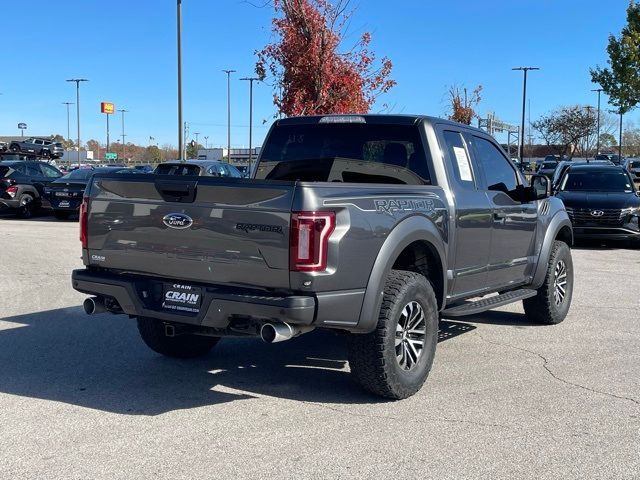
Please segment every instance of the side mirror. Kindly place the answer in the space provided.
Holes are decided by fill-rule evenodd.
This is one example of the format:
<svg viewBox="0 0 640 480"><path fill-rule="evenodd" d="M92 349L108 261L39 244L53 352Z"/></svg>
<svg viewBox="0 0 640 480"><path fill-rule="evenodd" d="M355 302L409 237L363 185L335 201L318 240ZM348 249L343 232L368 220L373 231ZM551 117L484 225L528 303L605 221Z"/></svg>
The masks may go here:
<svg viewBox="0 0 640 480"><path fill-rule="evenodd" d="M540 200L551 196L551 183L549 179L544 175L533 175L530 182L531 186L532 194L532 200Z"/></svg>

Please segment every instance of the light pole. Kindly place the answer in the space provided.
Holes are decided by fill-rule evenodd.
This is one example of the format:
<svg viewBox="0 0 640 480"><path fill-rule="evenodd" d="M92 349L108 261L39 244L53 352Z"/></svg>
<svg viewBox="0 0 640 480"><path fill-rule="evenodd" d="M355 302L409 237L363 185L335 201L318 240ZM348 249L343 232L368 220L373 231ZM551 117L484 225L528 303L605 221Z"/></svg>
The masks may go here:
<svg viewBox="0 0 640 480"><path fill-rule="evenodd" d="M597 92L598 94L597 111L597 142L596 155L600 153L599 151L600 147L600 100L601 92L603 91L604 90L601 88L590 90L593 92Z"/></svg>
<svg viewBox="0 0 640 480"><path fill-rule="evenodd" d="M177 0L177 71L178 93L178 148L180 159L184 161L183 135L182 130L182 73L181 50L181 6L182 2L181 0Z"/></svg>
<svg viewBox="0 0 640 480"><path fill-rule="evenodd" d="M67 117L67 140L71 140L70 137L70 110L69 106L75 104L72 102L62 102L62 104L66 105Z"/></svg>
<svg viewBox="0 0 640 480"><path fill-rule="evenodd" d="M249 124L249 156L248 171L249 175L251 174L252 154L252 101L253 81L260 81L260 78L256 77L247 77L239 79L241 80L249 82L250 89Z"/></svg>
<svg viewBox="0 0 640 480"><path fill-rule="evenodd" d="M592 128L592 124L590 124L590 126L586 133L585 148L585 160L589 163L588 154L590 135L590 128ZM594 107L589 105L588 105L584 107L587 111L587 117L591 120L592 111Z"/></svg>
<svg viewBox="0 0 640 480"><path fill-rule="evenodd" d="M125 113L129 112L130 111L124 109L120 109L117 111L121 112L122 128L122 135L121 133L122 141L122 152L123 160L126 159L126 153L125 132Z"/></svg>
<svg viewBox="0 0 640 480"><path fill-rule="evenodd" d="M237 72L234 70L223 70L227 75L227 86L228 120L228 140L227 144L228 148L227 155L227 163L230 163L231 137L230 130L231 117L230 98L230 77L231 73Z"/></svg>
<svg viewBox="0 0 640 480"><path fill-rule="evenodd" d="M80 161L80 107L79 84L82 82L86 82L89 80L80 78L82 79L66 79L67 82L76 82L76 91L77 97L76 101L77 113L77 154L78 166L80 167L81 162Z"/></svg>
<svg viewBox="0 0 640 480"><path fill-rule="evenodd" d="M205 149L209 148L208 147L208 138L209 138L208 136L204 136L205 142Z"/></svg>
<svg viewBox="0 0 640 480"><path fill-rule="evenodd" d="M522 113L521 128L519 134L519 159L521 163L523 159L524 137L525 114L526 104L526 92L527 78L527 74L529 70L539 70L539 67L515 67L511 70L520 70L524 72L523 83L523 90Z"/></svg>
<svg viewBox="0 0 640 480"><path fill-rule="evenodd" d="M196 150L197 148L199 143L198 142L198 137L200 133L198 132L194 132L196 145Z"/></svg>

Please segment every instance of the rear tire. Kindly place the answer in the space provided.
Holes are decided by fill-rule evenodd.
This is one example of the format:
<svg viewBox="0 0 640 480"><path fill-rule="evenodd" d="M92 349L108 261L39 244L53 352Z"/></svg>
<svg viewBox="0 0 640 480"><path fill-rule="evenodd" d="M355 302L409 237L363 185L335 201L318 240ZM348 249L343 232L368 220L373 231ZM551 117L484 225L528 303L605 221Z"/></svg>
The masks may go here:
<svg viewBox="0 0 640 480"><path fill-rule="evenodd" d="M10 150L15 153L18 152L20 152L21 149L20 149L19 145L15 145L15 144L10 146Z"/></svg>
<svg viewBox="0 0 640 480"><path fill-rule="evenodd" d="M550 325L562 322L567 314L572 300L573 282L573 267L571 254L569 246L561 241L554 241L543 285L538 290L536 296L523 300L524 311L528 319L537 323Z"/></svg>
<svg viewBox="0 0 640 480"><path fill-rule="evenodd" d="M165 335L165 326L164 322L153 318L145 317L138 317L137 320L138 329L142 339L149 348L156 352L169 357L178 358L193 358L205 355L218 343L219 337L200 336L196 335L184 334L173 337L169 337Z"/></svg>
<svg viewBox="0 0 640 480"><path fill-rule="evenodd" d="M33 196L29 194L23 194L20 198L20 206L17 212L17 216L23 219L28 219L32 218L34 214L37 207L35 204L35 200Z"/></svg>
<svg viewBox="0 0 640 480"><path fill-rule="evenodd" d="M359 384L367 391L386 398L401 399L409 397L417 392L422 387L431 369L436 349L438 334L438 312L435 294L430 284L424 276L413 272L392 270L385 283L383 299L376 328L373 332L366 334L352 334L349 340L349 362L352 373Z"/></svg>

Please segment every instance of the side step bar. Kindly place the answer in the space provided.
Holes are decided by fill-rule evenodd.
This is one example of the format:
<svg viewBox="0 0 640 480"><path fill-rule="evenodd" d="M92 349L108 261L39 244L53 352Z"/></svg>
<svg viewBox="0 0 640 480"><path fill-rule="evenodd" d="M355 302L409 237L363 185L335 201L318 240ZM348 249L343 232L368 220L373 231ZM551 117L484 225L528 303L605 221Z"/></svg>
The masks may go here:
<svg viewBox="0 0 640 480"><path fill-rule="evenodd" d="M441 313L441 317L458 317L480 313L504 305L535 296L538 291L531 289L518 289L495 296L484 298L474 302L470 302L460 305L445 309Z"/></svg>

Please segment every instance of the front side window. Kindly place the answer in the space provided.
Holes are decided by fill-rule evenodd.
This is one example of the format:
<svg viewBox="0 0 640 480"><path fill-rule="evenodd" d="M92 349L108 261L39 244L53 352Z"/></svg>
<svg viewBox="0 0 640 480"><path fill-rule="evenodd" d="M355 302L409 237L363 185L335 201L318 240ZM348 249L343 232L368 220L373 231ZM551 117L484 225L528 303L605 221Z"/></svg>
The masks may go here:
<svg viewBox="0 0 640 480"><path fill-rule="evenodd" d="M485 174L488 190L501 191L508 194L516 190L518 183L516 173L510 162L493 143L483 138L474 136L473 139L478 162L480 163Z"/></svg>
<svg viewBox="0 0 640 480"><path fill-rule="evenodd" d="M61 176L61 174L54 168L49 165L45 164L40 164L40 167L44 177L51 178L57 178Z"/></svg>

